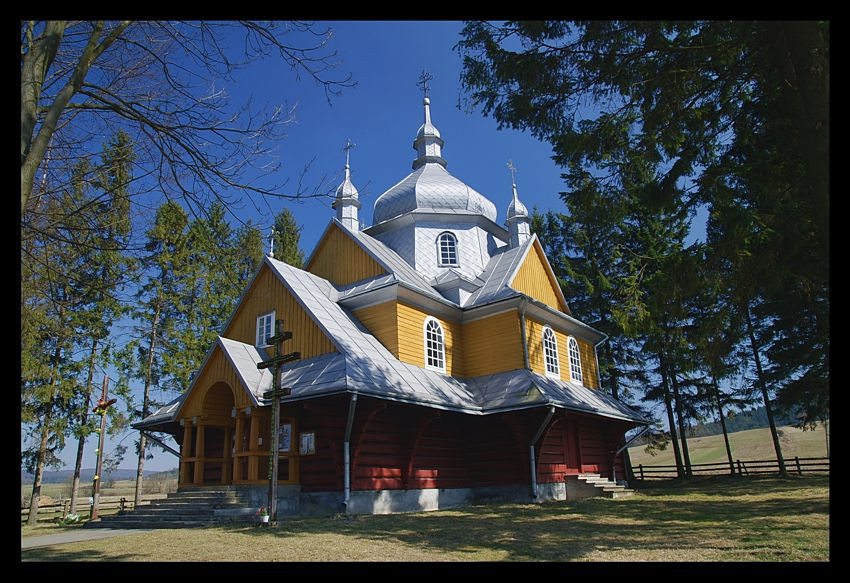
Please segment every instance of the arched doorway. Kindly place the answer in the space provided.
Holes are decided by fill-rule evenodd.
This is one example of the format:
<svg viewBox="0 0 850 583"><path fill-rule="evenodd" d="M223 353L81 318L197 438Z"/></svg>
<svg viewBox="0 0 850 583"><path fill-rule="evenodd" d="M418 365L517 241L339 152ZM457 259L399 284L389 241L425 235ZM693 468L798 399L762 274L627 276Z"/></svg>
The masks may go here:
<svg viewBox="0 0 850 583"><path fill-rule="evenodd" d="M224 382L217 382L208 389L203 401L201 411L201 419L198 429L198 450L197 455L202 466L200 470L201 483L206 485L231 483L232 475L232 451L233 429L235 424L231 414L234 404L234 397L230 386Z"/></svg>

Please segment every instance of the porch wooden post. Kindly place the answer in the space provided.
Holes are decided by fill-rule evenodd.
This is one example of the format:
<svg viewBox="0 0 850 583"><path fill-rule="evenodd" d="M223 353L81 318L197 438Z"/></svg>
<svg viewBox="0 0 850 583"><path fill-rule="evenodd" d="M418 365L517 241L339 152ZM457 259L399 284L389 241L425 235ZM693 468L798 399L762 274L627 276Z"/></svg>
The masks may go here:
<svg viewBox="0 0 850 583"><path fill-rule="evenodd" d="M192 425L191 420L187 419L184 422L184 435L181 450L181 462L180 485L186 485L191 483L194 476L190 476L188 470L188 464L190 463L184 460L192 455L190 455L192 444Z"/></svg>
<svg viewBox="0 0 850 583"><path fill-rule="evenodd" d="M231 444L232 438L231 438L233 429L230 427L224 427L224 441L222 469L221 484L227 484L232 481L230 473L232 464L232 453Z"/></svg>
<svg viewBox="0 0 850 583"><path fill-rule="evenodd" d="M239 413L236 418L235 435L235 451L237 454L242 452L243 419L244 419L241 413ZM241 457L236 457L232 460L233 466L233 481L241 480L245 478L241 475Z"/></svg>
<svg viewBox="0 0 850 583"><path fill-rule="evenodd" d="M249 451L253 452L258 449L259 425L259 420L257 417L257 410L252 408L249 442ZM249 456L248 471L248 479L251 481L258 481L258 456L253 453Z"/></svg>
<svg viewBox="0 0 850 583"><path fill-rule="evenodd" d="M196 485L203 485L204 467L204 432L205 426L199 421L197 428L195 453L196 459L194 480Z"/></svg>

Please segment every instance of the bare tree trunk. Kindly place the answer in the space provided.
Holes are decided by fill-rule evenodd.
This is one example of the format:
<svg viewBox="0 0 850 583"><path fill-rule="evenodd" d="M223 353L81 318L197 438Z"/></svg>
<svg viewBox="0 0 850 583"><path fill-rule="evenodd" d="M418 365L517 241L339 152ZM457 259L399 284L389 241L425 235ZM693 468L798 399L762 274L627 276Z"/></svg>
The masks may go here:
<svg viewBox="0 0 850 583"><path fill-rule="evenodd" d="M50 427L53 411L53 401L55 396L58 373L59 360L61 352L61 342L57 342L56 348L54 353L51 383L51 389L49 399L49 405L46 413L42 419L40 442L38 451L27 524L34 527L37 523L37 518L40 500L40 493L42 482Z"/></svg>
<svg viewBox="0 0 850 583"><path fill-rule="evenodd" d="M686 433L687 429L683 415L684 405L680 393L675 371L669 374L676 403L675 407L679 428L680 437L682 442L682 451L686 475L692 478L692 470Z"/></svg>
<svg viewBox="0 0 850 583"><path fill-rule="evenodd" d="M32 38L34 23L30 22L27 34L27 52L23 55L21 69L21 165L23 165L29 153L38 112L38 105L44 78L54 59L64 35L66 21L48 21L43 32L36 39Z"/></svg>
<svg viewBox="0 0 850 583"><path fill-rule="evenodd" d="M26 70L22 69L22 101L26 93L26 107L22 107L21 150L21 213L24 214L27 202L32 190L35 174L45 154L47 146L55 131L61 115L74 95L79 91L92 64L118 37L129 25L130 21L124 21L115 26L104 39L100 38L104 28L104 21L95 22L87 44L67 82L57 94L53 102L46 108L46 113L37 134L33 137L35 119L30 112L39 110L38 99L49 61L44 59L51 56L48 51L52 48L54 56L63 35L66 24L64 21L55 21L45 29L44 34L50 33L49 41L45 41L45 46L40 46L42 36L34 43L33 48L39 46L41 52L45 53L38 61L44 69L34 63L28 76L23 76ZM41 69L41 77L35 75Z"/></svg>
<svg viewBox="0 0 850 583"><path fill-rule="evenodd" d="M72 477L71 491L70 514L76 514L77 497L78 495L82 462L84 451L86 437L82 432L79 438L73 478ZM94 370L98 341L94 338L90 357L85 399L80 422L82 428L86 425L88 415Z"/></svg>
<svg viewBox="0 0 850 583"><path fill-rule="evenodd" d="M717 406L719 418L722 430L731 474L735 475L735 467L727 430L719 389L716 378L712 375L712 384Z"/></svg>
<svg viewBox="0 0 850 583"><path fill-rule="evenodd" d="M674 450L675 463L677 468L677 475L680 479L684 473L681 452L679 446L679 441L677 433L671 397L669 389L668 378L667 372L665 366L663 357L659 354L659 359L660 369L664 391L664 398L671 438Z"/></svg>
<svg viewBox="0 0 850 583"><path fill-rule="evenodd" d="M154 352L156 344L156 336L162 302L162 292L160 288L157 295L156 307L149 337L149 351L147 360L143 400L142 419L146 418L149 414L150 390ZM137 475L135 487L134 504L134 508L138 508L142 497L143 476L147 441L143 432L140 432L139 453L137 468Z"/></svg>
<svg viewBox="0 0 850 583"><path fill-rule="evenodd" d="M774 419L770 400L761 363L758 344L755 335L753 323L748 300L745 303L745 312L748 334L754 359L756 366L759 385L762 393L765 408L768 419L775 451L781 475L787 475L787 471L784 458L782 454L779 438Z"/></svg>
<svg viewBox="0 0 850 583"><path fill-rule="evenodd" d="M631 464L629 452L629 448L627 448L622 451L623 460L626 473L626 479L630 481L634 481L634 477ZM610 376L611 393L614 400L619 400L619 383L616 375L613 371ZM606 343L606 356L609 362L614 363L610 343Z"/></svg>

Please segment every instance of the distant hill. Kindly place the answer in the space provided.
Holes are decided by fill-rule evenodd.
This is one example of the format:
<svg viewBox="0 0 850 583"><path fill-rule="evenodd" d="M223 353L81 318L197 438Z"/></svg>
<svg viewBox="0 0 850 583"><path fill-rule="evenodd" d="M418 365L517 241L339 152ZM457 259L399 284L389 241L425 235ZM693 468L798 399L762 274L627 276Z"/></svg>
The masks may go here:
<svg viewBox="0 0 850 583"><path fill-rule="evenodd" d="M45 471L42 482L46 484L57 483L63 483L70 480L73 475L73 469L64 469L56 471ZM120 469L107 476L114 480L122 480L135 479L136 474L136 470L130 469ZM178 469L174 469L165 471L152 471L148 470L144 471L145 478L153 477L163 474L167 474L171 477L176 477ZM81 470L81 482L91 482L94 476L95 470L92 468ZM21 484L31 484L34 477L35 476L21 469Z"/></svg>
<svg viewBox="0 0 850 583"><path fill-rule="evenodd" d="M778 428L783 456L788 460L795 456L804 457L826 457L826 446L824 430L820 425L813 431L803 431L794 427L784 426ZM733 459L750 460L765 460L776 459L769 428L761 428L729 433ZM689 451L692 464L725 462L727 458L724 441L721 435L688 438ZM633 446L628 449L633 468L639 464L650 465L671 465L675 463L672 445L668 445L666 449L653 456L645 452L644 446Z"/></svg>
<svg viewBox="0 0 850 583"><path fill-rule="evenodd" d="M726 427L730 433L735 432L770 427L765 408L761 406L753 409L726 415ZM722 433L722 428L719 422L711 422L689 427L687 435L691 437L717 435ZM783 415L775 412L774 416L777 426L789 426L795 423L797 418L792 414Z"/></svg>

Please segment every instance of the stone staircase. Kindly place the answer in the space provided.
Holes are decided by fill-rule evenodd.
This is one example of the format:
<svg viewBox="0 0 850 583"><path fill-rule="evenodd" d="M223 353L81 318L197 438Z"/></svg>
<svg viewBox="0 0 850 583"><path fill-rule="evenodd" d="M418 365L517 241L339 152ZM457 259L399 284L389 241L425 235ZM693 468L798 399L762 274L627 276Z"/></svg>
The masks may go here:
<svg viewBox="0 0 850 583"><path fill-rule="evenodd" d="M634 491L616 483L607 478L602 478L599 474L586 473L575 476L568 476L566 480L567 496L568 501L592 497L621 498L633 495Z"/></svg>
<svg viewBox="0 0 850 583"><path fill-rule="evenodd" d="M231 486L211 486L209 487L191 487L183 488L177 492L168 494L167 498L154 501L135 510L101 517L97 520L88 522L85 526L91 528L119 528L123 529L144 528L181 528L196 527L230 523L250 523L256 520L257 507L251 505L249 497Z"/></svg>

